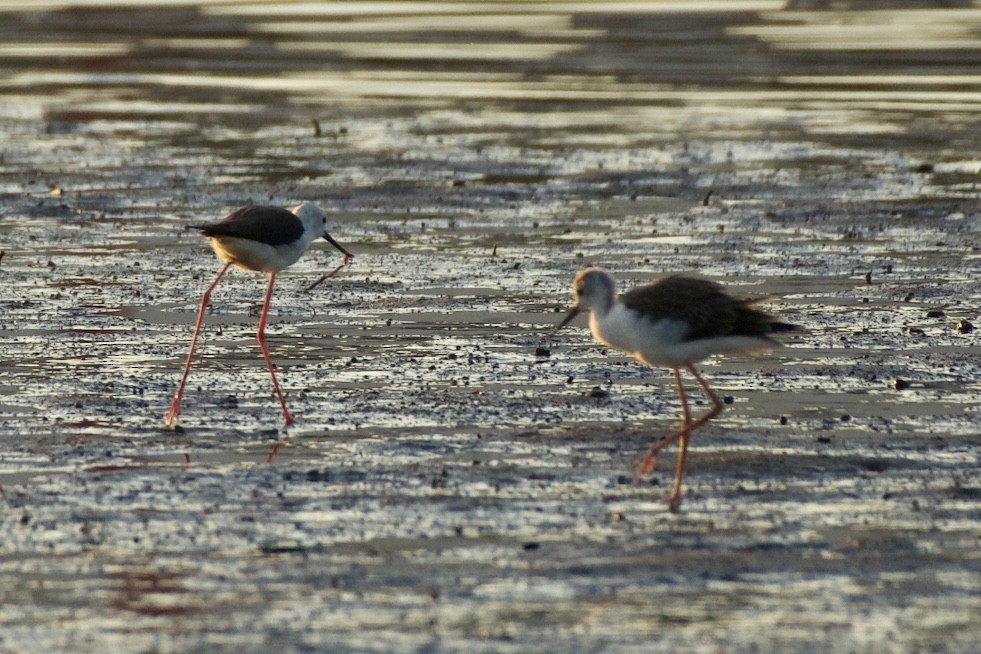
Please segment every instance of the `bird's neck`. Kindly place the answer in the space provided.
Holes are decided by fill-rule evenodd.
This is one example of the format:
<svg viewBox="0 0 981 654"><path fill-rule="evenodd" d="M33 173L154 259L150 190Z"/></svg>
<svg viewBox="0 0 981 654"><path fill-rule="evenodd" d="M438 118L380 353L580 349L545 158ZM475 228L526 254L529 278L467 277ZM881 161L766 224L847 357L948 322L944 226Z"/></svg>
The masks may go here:
<svg viewBox="0 0 981 654"><path fill-rule="evenodd" d="M596 316L600 318L604 317L609 314L616 302L616 293L611 293L597 299L597 300L593 305L593 311Z"/></svg>

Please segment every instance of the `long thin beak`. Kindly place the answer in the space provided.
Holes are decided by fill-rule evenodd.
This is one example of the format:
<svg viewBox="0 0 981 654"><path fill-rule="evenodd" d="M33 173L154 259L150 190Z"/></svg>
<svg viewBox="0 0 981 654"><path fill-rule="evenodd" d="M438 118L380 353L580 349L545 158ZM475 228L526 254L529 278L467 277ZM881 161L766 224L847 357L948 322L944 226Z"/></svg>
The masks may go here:
<svg viewBox="0 0 981 654"><path fill-rule="evenodd" d="M571 308L564 319L562 321L555 329L555 331L559 330L565 326L575 318L581 311L580 307L577 305Z"/></svg>
<svg viewBox="0 0 981 654"><path fill-rule="evenodd" d="M349 259L353 259L354 255L349 252L334 239L329 233L325 232L323 238L345 255L345 262Z"/></svg>

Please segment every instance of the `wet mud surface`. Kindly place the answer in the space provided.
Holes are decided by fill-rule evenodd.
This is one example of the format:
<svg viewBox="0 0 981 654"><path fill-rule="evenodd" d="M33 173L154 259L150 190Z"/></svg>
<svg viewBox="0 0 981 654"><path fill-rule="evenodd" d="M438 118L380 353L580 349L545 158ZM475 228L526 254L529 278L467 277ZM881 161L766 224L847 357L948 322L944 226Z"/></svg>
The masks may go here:
<svg viewBox="0 0 981 654"><path fill-rule="evenodd" d="M55 651L646 652L650 651L969 652L978 643L981 606L981 347L971 323L981 326L981 229L978 222L980 9L788 11L778 2L691 5L683 13L666 3L554 4L277 3L71 8L43 3L0 3L0 445L0 652ZM679 410L669 371L649 369L594 344L581 320L557 334L573 275L587 264L605 265L628 287L669 271L693 271L728 284L736 294L772 296L771 309L805 329L768 357L714 359L699 367L728 403L723 415L694 437L681 513L667 512L673 451L649 482L631 483L643 449L676 426ZM309 199L327 209L333 235L357 255L353 265L307 294L302 290L340 261L325 243L279 277L266 337L296 424L286 432L254 339L265 279L234 270L214 293L176 430L163 428L201 294L220 266L203 239L182 229L250 202L290 206Z"/></svg>

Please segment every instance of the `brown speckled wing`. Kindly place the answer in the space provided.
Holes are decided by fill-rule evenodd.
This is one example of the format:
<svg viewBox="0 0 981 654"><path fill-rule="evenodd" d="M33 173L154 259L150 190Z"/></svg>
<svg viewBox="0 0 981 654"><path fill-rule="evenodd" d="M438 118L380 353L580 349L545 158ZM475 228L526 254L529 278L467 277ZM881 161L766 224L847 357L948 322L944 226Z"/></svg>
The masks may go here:
<svg viewBox="0 0 981 654"><path fill-rule="evenodd" d="M741 335L765 338L773 329L774 318L765 312L752 308L752 301L735 299L728 295L720 284L707 280L681 276L667 276L647 285L633 289L620 297L624 305L655 320L662 318L672 318L689 323L690 329L684 340L690 341L716 337Z"/></svg>
<svg viewBox="0 0 981 654"><path fill-rule="evenodd" d="M199 229L206 237L235 237L263 243L273 246L291 244L302 236L304 229L302 222L291 212L283 208L257 205L253 205L235 210L219 222L205 225L189 225L188 229Z"/></svg>

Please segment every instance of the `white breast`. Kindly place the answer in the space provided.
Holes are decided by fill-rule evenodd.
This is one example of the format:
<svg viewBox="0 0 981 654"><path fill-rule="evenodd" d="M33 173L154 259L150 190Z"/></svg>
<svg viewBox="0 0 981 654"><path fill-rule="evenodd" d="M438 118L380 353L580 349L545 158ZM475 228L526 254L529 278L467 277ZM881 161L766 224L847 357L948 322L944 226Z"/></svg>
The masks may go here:
<svg viewBox="0 0 981 654"><path fill-rule="evenodd" d="M715 354L740 352L747 353L762 351L772 348L773 343L763 339L745 336L729 336L691 341L684 340L689 328L683 321L669 318L663 318L655 321L644 317L618 302L603 316L594 310L590 317L590 330L597 340L626 353L649 365L665 367L679 367L704 360Z"/></svg>
<svg viewBox="0 0 981 654"><path fill-rule="evenodd" d="M296 244L273 246L253 240L230 237L210 237L210 241L214 250L221 260L227 263L232 263L239 267L250 270L266 272L278 272L291 265L297 261L303 253L304 249Z"/></svg>
<svg viewBox="0 0 981 654"><path fill-rule="evenodd" d="M629 309L617 301L605 315L597 311L592 312L590 319L590 329L595 339L653 365L666 365L662 356L678 346L686 331L684 323L675 320L665 319L652 321Z"/></svg>

